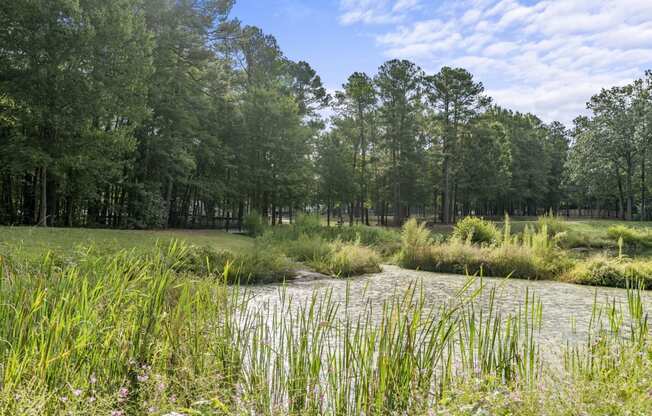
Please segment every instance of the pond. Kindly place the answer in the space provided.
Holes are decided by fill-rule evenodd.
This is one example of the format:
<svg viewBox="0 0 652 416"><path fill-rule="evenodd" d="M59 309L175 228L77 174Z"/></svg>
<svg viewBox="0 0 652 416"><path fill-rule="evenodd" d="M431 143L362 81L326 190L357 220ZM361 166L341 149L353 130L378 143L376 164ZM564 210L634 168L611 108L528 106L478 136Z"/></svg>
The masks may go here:
<svg viewBox="0 0 652 416"><path fill-rule="evenodd" d="M447 301L451 301L467 282L465 276L407 270L394 266L384 265L382 272L349 279L335 279L309 274L284 284L263 285L252 287L253 304L263 308L272 307L284 297L297 306L309 301L314 294L332 294L332 299L342 305L348 302L346 309L342 306L338 310L338 318L343 318L345 313L352 318L367 311L369 304L373 305L373 314L377 320L382 316L381 306L383 302L403 293L412 284L422 287L426 308L437 308ZM527 291L541 302L543 314L541 328L537 336L541 345L550 352L556 351L567 344L586 341L595 301L601 306L613 301L622 306L623 314L627 315L627 292L623 289L583 286L551 281L531 281L512 279L484 278L483 282L488 287L497 286L495 304L503 313L515 312L524 304ZM645 310L648 314L652 309L652 292L646 292L642 294ZM489 291L485 290L477 301L486 306L489 299Z"/></svg>

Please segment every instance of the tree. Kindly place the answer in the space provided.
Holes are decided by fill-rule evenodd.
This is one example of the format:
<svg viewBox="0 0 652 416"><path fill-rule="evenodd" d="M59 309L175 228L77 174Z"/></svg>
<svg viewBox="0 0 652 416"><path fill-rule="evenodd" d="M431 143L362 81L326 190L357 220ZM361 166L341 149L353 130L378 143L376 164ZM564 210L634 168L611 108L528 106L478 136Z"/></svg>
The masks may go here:
<svg viewBox="0 0 652 416"><path fill-rule="evenodd" d="M391 180L393 196L394 225L399 226L402 222L405 215L401 186L415 178L406 176L407 170L411 157L417 153L416 147L419 126L417 120L421 106L423 71L413 63L406 60L391 60L381 66L375 80L380 100L380 113L385 146L390 156L391 164Z"/></svg>
<svg viewBox="0 0 652 416"><path fill-rule="evenodd" d="M473 77L469 72L461 68L444 67L437 75L426 77L427 98L436 111L435 116L442 125L442 150L443 154L442 169L442 203L441 214L443 223L449 223L454 219L455 203L455 179L452 173L454 169L453 162L457 158L460 148L459 144L461 129L471 118L475 116L482 106L487 105L487 100L482 94L484 90L483 84L474 82Z"/></svg>
<svg viewBox="0 0 652 416"><path fill-rule="evenodd" d="M52 207L48 208L48 202L55 198L48 185L55 183L59 162L65 156L63 150L84 149L72 142L79 140L96 140L111 136L116 131L115 137L123 137L122 129L129 129L144 113L144 81L150 69L149 61L150 41L145 26L145 17L138 0L118 0L109 2L98 0L80 2L64 0L30 0L22 2L5 2L0 7L0 43L4 46L0 50L0 80L0 88L15 100L21 110L19 121L23 134L34 148L37 167L34 182L34 195L39 194L38 223L46 227ZM92 132L100 130L107 133L99 136Z"/></svg>
<svg viewBox="0 0 652 416"><path fill-rule="evenodd" d="M347 83L343 85L343 91L337 94L338 106L342 117L350 118L354 126L355 132L351 131L350 140L353 144L352 174L358 189L357 209L365 223L369 223L368 212L365 208L368 186L367 179L367 156L370 144L368 132L371 119L374 115L377 99L373 81L369 76L363 73L356 72L349 77ZM352 226L355 210L355 201L350 202L350 223ZM360 161L358 169L358 160Z"/></svg>

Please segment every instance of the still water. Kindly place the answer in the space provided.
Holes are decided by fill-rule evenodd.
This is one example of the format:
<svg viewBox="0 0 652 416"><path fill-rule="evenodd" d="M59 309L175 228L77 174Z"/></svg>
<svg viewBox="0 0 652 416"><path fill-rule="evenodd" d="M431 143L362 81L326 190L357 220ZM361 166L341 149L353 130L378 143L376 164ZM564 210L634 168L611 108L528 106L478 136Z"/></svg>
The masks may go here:
<svg viewBox="0 0 652 416"><path fill-rule="evenodd" d="M281 301L282 297L290 298L293 304L299 305L309 301L313 295L331 293L333 300L347 306L339 308L340 318L353 317L366 311L371 303L375 314L379 319L383 302L403 293L411 283L421 288L427 308L437 308L447 301L451 301L467 282L467 278L463 276L407 270L394 266L384 265L382 272L349 279L335 279L310 273L284 284L263 285L254 287L249 291L253 298L253 304L266 309ZM538 337L541 344L552 352L569 343L583 342L587 337L594 304L603 305L614 301L621 305L625 316L627 309L627 292L623 289L590 287L550 281L531 281L512 279L484 278L483 283L488 287L497 286L496 306L504 313L515 312L524 304L527 290L541 302L543 311L542 325ZM643 299L646 313L652 312L652 292L644 292ZM489 291L485 290L477 302L487 305Z"/></svg>

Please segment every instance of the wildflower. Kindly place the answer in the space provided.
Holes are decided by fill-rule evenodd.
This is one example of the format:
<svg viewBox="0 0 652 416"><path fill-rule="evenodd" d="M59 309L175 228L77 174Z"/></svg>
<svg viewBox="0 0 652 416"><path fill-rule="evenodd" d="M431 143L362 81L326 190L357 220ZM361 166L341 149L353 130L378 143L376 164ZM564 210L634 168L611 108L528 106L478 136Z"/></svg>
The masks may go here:
<svg viewBox="0 0 652 416"><path fill-rule="evenodd" d="M80 395L83 393L81 389L74 389L73 391L73 395L76 397L82 396Z"/></svg>
<svg viewBox="0 0 652 416"><path fill-rule="evenodd" d="M90 377L90 384L96 384L97 380L96 376L93 373Z"/></svg>
<svg viewBox="0 0 652 416"><path fill-rule="evenodd" d="M111 412L111 416L125 416L125 413L121 410L114 410Z"/></svg>
<svg viewBox="0 0 652 416"><path fill-rule="evenodd" d="M96 400L97 399L93 396L92 396L88 398L89 403L94 403Z"/></svg>
<svg viewBox="0 0 652 416"><path fill-rule="evenodd" d="M147 374L137 375L137 380L142 383L147 381L149 378L149 376Z"/></svg>
<svg viewBox="0 0 652 416"><path fill-rule="evenodd" d="M154 413L156 412L156 408L152 406L148 408L148 413Z"/></svg>
<svg viewBox="0 0 652 416"><path fill-rule="evenodd" d="M162 416L186 416L185 414L176 412L172 411L174 412L167 413Z"/></svg>
<svg viewBox="0 0 652 416"><path fill-rule="evenodd" d="M169 402L175 403L177 399L176 395L171 395L173 396L170 396L169 400L171 401Z"/></svg>
<svg viewBox="0 0 652 416"><path fill-rule="evenodd" d="M127 398L129 394L129 390L125 387L121 387L118 392L119 402L122 402L127 399Z"/></svg>
<svg viewBox="0 0 652 416"><path fill-rule="evenodd" d="M58 399L62 402L65 403L68 401L68 397L66 396L62 396Z"/></svg>

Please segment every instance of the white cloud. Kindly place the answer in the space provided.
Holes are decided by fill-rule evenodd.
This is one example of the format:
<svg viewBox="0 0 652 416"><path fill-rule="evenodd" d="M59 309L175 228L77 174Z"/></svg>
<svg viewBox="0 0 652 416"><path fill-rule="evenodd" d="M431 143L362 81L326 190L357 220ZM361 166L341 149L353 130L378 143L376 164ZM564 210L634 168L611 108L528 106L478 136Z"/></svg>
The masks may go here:
<svg viewBox="0 0 652 416"><path fill-rule="evenodd" d="M340 6L342 13L340 16L340 23L344 25L350 25L355 23L374 24L384 24L400 22L404 20L409 12L420 8L420 0L340 0Z"/></svg>
<svg viewBox="0 0 652 416"><path fill-rule="evenodd" d="M437 9L429 8L430 14L422 13L419 19L409 19L405 11L426 10L415 0L342 0L343 23L392 23L395 27L375 38L388 57L413 59L423 67L437 69L444 65L463 66L476 75L485 85L498 104L521 111L532 111L547 121L558 120L568 123L579 114L584 113L586 101L600 89L629 82L652 65L652 0L541 0L533 4L520 0L447 0ZM347 17L347 13L358 13L359 18Z"/></svg>

